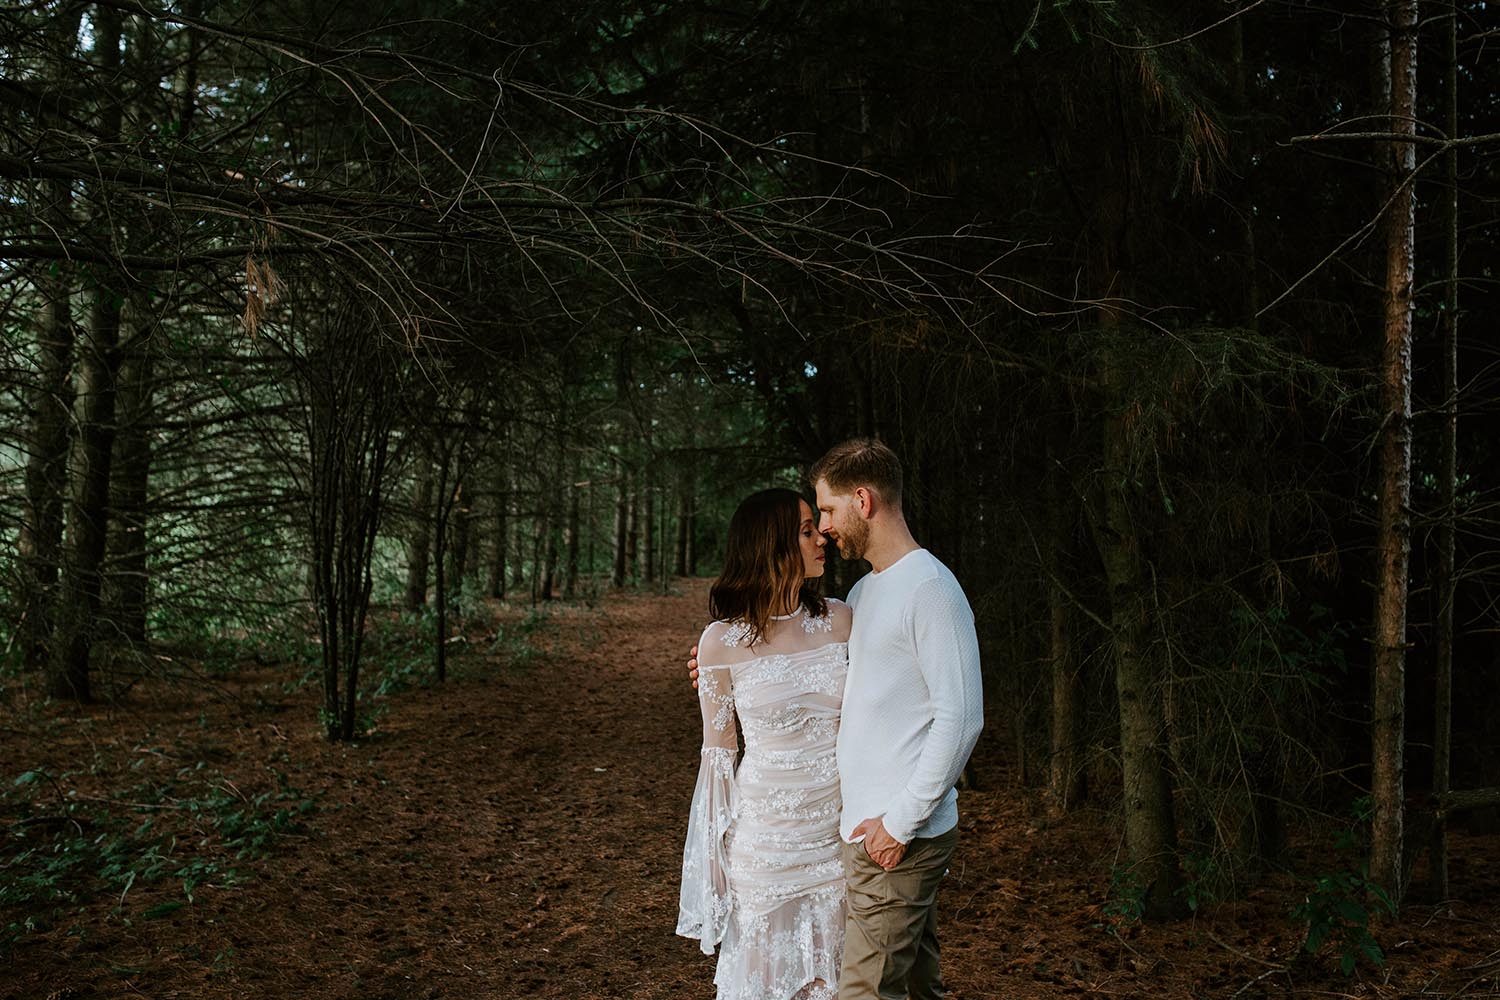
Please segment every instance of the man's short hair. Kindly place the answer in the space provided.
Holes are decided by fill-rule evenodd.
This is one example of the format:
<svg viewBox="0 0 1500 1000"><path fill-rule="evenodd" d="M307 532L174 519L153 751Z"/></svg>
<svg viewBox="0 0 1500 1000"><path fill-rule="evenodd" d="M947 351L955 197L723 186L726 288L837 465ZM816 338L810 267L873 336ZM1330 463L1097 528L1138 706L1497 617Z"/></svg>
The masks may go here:
<svg viewBox="0 0 1500 1000"><path fill-rule="evenodd" d="M850 495L861 485L870 489L884 502L899 509L902 498L902 471L900 462L895 453L884 443L874 438L854 438L834 446L813 465L809 473L809 481L814 487L819 480L826 480L833 492L840 495Z"/></svg>

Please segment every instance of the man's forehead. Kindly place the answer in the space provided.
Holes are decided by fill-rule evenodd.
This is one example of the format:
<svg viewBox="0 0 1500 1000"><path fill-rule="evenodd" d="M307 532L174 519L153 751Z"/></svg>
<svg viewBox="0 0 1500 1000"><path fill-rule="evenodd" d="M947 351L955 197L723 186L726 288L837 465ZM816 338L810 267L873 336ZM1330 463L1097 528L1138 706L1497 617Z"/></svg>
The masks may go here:
<svg viewBox="0 0 1500 1000"><path fill-rule="evenodd" d="M820 507L825 507L842 498L846 499L853 494L837 494L831 487L827 480L820 478L814 485L817 502Z"/></svg>

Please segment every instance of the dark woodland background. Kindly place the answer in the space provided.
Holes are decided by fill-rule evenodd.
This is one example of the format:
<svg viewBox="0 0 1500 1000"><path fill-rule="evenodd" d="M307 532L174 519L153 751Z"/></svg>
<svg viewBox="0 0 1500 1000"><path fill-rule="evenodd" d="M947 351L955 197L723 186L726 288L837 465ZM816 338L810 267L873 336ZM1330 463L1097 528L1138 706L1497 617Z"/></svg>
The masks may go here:
<svg viewBox="0 0 1500 1000"><path fill-rule="evenodd" d="M1299 918L1353 961L1381 961L1369 927L1405 900L1463 896L1447 883L1445 828L1492 829L1500 796L1500 501L1497 247L1500 243L1500 20L1489 2L1059 0L979 2L346 3L111 0L0 5L0 650L5 732L150 688L272 663L330 741L358 741L395 682L438 683L462 624L498 599L544 608L713 573L732 505L758 485L792 483L826 447L850 435L879 435L904 457L914 533L959 575L979 619L994 743L1059 823L1080 806L1106 809L1123 831L1123 853L1094 872L1127 917L1170 917L1250 890L1308 837L1328 847L1322 880ZM86 805L52 798L60 781L14 740L0 767L0 941L20 942L85 895L179 873L139 862L158 840L89 805L113 855L66 822ZM312 802L261 801L212 836L273 838ZM675 670L695 630L687 620L657 645ZM862 569L845 563L830 581L842 593Z"/></svg>

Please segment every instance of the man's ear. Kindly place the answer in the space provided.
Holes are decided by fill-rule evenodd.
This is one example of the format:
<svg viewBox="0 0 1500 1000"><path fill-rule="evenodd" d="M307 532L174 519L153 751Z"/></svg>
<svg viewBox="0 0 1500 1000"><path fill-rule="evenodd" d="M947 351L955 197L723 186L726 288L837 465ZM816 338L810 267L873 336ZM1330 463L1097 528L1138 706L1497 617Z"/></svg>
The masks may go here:
<svg viewBox="0 0 1500 1000"><path fill-rule="evenodd" d="M859 507L862 517L869 518L873 513L875 504L873 492L869 488L860 486L862 487L856 487L854 495Z"/></svg>

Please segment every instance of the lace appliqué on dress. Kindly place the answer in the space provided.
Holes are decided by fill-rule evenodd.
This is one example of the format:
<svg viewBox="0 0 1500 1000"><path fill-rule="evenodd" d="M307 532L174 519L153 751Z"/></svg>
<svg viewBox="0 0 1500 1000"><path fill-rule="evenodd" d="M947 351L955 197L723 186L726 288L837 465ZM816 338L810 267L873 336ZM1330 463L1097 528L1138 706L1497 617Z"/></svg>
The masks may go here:
<svg viewBox="0 0 1500 1000"><path fill-rule="evenodd" d="M742 622L734 622L727 627L721 639L724 646L734 648L745 644L752 634L752 630L749 624Z"/></svg>
<svg viewBox="0 0 1500 1000"><path fill-rule="evenodd" d="M831 610L827 611L823 616L815 618L804 611L801 624L805 633L812 635L819 633L833 633L833 623Z"/></svg>
<svg viewBox="0 0 1500 1000"><path fill-rule="evenodd" d="M772 616L772 621L785 621L799 617L802 630L808 635L829 634L833 632L833 617L831 607L821 617L815 617L808 613L805 607L799 606L794 612L788 615ZM722 645L731 648L747 645L752 633L751 627L746 622L736 621L729 624L721 638Z"/></svg>

